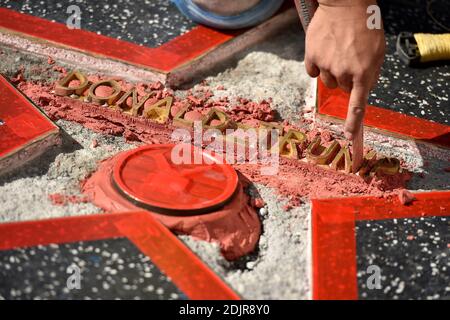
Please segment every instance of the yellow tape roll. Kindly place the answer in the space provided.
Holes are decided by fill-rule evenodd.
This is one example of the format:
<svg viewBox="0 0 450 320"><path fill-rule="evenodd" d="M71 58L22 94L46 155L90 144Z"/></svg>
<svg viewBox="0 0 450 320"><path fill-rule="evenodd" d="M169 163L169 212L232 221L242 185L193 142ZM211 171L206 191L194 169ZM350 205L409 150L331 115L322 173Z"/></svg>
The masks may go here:
<svg viewBox="0 0 450 320"><path fill-rule="evenodd" d="M430 34L418 33L413 35L416 40L421 57L420 61L425 62L443 60L450 60L450 34Z"/></svg>

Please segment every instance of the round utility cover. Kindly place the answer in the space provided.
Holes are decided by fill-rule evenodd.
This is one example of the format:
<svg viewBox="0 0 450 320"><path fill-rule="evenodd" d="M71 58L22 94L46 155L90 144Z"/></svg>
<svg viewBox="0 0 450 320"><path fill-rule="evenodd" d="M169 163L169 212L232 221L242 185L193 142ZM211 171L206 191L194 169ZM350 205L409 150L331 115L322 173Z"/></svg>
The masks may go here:
<svg viewBox="0 0 450 320"><path fill-rule="evenodd" d="M191 215L210 212L221 207L229 201L237 189L238 183L238 177L236 171L229 165L224 164L212 155L202 150L189 145L184 147L188 157L181 152L174 152L174 157L183 154L183 160L187 158L194 162L194 150L202 157L208 161L202 161L198 164L185 164L187 161L176 165L172 160L172 150L176 145L149 145L138 148L125 153L118 159L113 170L113 182L118 191L132 202L141 207L160 213L172 215ZM177 160L176 163L182 162Z"/></svg>

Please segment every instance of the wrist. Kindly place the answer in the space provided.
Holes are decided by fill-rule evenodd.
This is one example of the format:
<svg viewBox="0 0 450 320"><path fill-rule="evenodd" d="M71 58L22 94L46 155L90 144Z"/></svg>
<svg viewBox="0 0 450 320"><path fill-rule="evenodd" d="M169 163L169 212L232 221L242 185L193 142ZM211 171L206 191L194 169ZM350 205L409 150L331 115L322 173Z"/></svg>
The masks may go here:
<svg viewBox="0 0 450 320"><path fill-rule="evenodd" d="M365 27L368 17L368 8L373 5L377 5L377 0L319 0L319 9L324 16L330 21L337 23L346 23L352 20L356 27L361 22Z"/></svg>

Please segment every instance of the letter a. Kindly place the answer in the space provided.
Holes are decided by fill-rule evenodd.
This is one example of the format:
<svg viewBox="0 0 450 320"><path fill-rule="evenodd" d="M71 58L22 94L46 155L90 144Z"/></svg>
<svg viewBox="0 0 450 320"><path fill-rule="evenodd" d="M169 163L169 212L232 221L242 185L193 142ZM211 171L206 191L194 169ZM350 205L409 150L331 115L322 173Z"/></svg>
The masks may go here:
<svg viewBox="0 0 450 320"><path fill-rule="evenodd" d="M70 290L75 289L81 289L81 272L79 267L75 265L72 265L68 267L66 272L69 274L73 274L72 275L68 277L66 284L68 289Z"/></svg>
<svg viewBox="0 0 450 320"><path fill-rule="evenodd" d="M366 282L367 288L371 290L374 289L381 289L381 271L379 267L375 265L370 265L367 269L366 273L371 274L368 278Z"/></svg>
<svg viewBox="0 0 450 320"><path fill-rule="evenodd" d="M379 31L381 28L381 11L378 5L369 5L367 9L367 14L371 14L370 15L367 20L367 28L370 30L378 29Z"/></svg>

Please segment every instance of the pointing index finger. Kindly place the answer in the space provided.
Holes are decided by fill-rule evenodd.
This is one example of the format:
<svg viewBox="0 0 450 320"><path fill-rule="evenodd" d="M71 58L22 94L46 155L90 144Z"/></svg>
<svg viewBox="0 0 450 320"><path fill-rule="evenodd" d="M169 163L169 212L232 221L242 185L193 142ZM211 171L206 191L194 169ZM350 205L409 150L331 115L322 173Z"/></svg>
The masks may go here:
<svg viewBox="0 0 450 320"><path fill-rule="evenodd" d="M347 139L353 140L355 135L359 130L364 118L366 102L367 102L368 90L365 86L361 85L353 85L352 91L351 91L346 120L345 123L344 133Z"/></svg>
<svg viewBox="0 0 450 320"><path fill-rule="evenodd" d="M353 170L354 174L358 171L363 161L363 122L368 93L369 90L365 87L360 85L354 85L350 97L344 133L347 139L352 140L352 150Z"/></svg>

